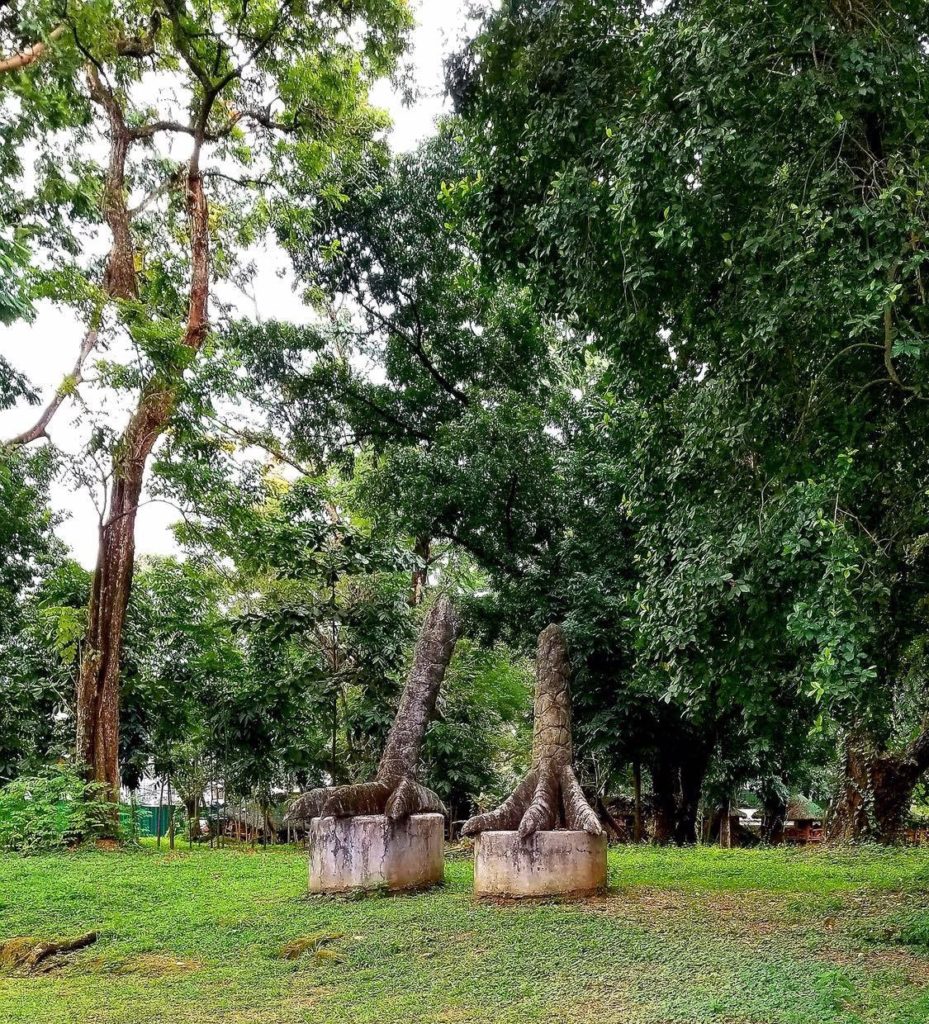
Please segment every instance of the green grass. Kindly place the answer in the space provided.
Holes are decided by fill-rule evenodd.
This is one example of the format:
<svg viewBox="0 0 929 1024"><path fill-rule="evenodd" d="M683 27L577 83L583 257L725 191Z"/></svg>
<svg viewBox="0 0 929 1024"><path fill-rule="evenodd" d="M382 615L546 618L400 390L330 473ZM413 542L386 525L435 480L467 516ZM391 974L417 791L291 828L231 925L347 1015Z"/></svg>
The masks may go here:
<svg viewBox="0 0 929 1024"><path fill-rule="evenodd" d="M824 851L619 848L610 852L611 894L579 902L481 904L471 898L471 865L466 859L448 862L446 886L426 894L345 899L306 896L305 858L298 850L166 852L147 847L143 851L0 858L0 938L66 936L98 928L101 940L40 975L0 974L0 1021L4 1024L190 1024L209 1021L236 1024L435 1022L588 1022L626 1024L928 1024L929 1013L929 853L916 850L838 852Z"/></svg>

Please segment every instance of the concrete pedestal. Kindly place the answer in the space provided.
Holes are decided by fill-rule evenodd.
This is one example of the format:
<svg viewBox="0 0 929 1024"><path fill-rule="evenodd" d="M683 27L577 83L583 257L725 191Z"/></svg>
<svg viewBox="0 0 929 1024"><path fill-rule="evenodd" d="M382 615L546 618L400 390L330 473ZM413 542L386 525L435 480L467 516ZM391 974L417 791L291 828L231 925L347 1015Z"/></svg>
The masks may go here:
<svg viewBox="0 0 929 1024"><path fill-rule="evenodd" d="M516 831L489 831L480 834L475 838L474 859L474 886L476 896L534 897L556 895L579 895L592 894L604 890L607 882L606 836L594 836L582 831L541 831L523 842Z"/></svg>
<svg viewBox="0 0 929 1024"><path fill-rule="evenodd" d="M309 887L311 893L330 893L382 888L397 890L425 888L442 882L444 875L444 817L440 814L420 814L393 824L384 814L343 818L313 818L309 830Z"/></svg>

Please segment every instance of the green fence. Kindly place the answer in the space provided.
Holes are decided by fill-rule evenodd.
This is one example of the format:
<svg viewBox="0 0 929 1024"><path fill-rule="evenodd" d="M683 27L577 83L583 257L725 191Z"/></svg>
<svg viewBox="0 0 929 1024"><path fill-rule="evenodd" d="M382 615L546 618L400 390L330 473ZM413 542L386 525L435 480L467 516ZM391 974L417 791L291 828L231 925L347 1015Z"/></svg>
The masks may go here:
<svg viewBox="0 0 929 1024"><path fill-rule="evenodd" d="M133 809L135 816L135 830L140 837L155 837L167 835L170 827L171 815L171 806L156 807L140 806L131 807L124 805L121 810L125 817L125 825L127 829L131 827ZM179 836L183 834L186 827L186 815L183 808L174 807L174 821L175 833Z"/></svg>

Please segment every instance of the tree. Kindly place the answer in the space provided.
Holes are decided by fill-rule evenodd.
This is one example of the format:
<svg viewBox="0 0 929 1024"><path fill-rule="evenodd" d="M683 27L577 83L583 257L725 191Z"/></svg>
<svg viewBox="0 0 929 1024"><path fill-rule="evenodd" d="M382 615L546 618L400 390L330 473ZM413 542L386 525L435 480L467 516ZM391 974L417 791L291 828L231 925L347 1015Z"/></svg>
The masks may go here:
<svg viewBox="0 0 929 1024"><path fill-rule="evenodd" d="M42 607L54 594L56 578L62 571L63 547L53 534L56 518L49 506L48 488L55 471L53 452L4 452L0 452L0 667L0 690L4 697L0 713L0 778L8 782L26 767L37 769L54 750L59 739L56 717L69 704L67 697L72 681L54 646L60 638Z"/></svg>
<svg viewBox="0 0 929 1024"><path fill-rule="evenodd" d="M191 5L173 0L158 5L88 3L62 16L41 4L23 14L21 24L45 27L47 38L4 60L1 81L35 117L28 136L44 146L39 187L28 206L39 212L51 186L81 205L65 241L65 256L43 280L44 294L62 302L75 295L88 323L74 370L35 425L13 443L26 444L43 434L61 401L82 383L84 364L106 328L127 333L141 355L141 371L111 366L108 379L137 393L128 425L113 443L107 510L103 516L77 699L77 749L91 777L117 792L119 664L133 571L134 529L148 459L171 420L187 368L208 340L211 278L237 278L242 248L260 235L269 204L250 189L257 184L269 189L284 180L311 182L338 160L352 161L384 121L365 100L370 82L391 69L410 18L403 2L345 4L324 0L308 5ZM66 148L71 178L47 161L55 112L33 86L49 69L81 118ZM84 269L77 259L79 218L108 227L111 244L104 266ZM79 162L77 144L88 132L107 141L108 163L105 173ZM159 153L155 143L163 138L189 140L188 156L181 164ZM161 109L153 109L143 78L151 68L160 78ZM59 240L50 232L41 239L58 254ZM174 104L174 87L188 101ZM130 191L140 195L138 204L130 208Z"/></svg>
<svg viewBox="0 0 929 1024"><path fill-rule="evenodd" d="M578 652L579 705L597 719L596 747L617 756L650 757L667 710L652 687L623 684L634 663L631 599L635 586L628 514L617 514L638 471L626 453L642 412L634 402L620 408L608 392L604 364L533 311L527 291L513 286L506 277L484 281L468 218L462 216L454 183L467 168L460 140L450 122L431 143L389 165L372 164L328 216L283 234L300 274L331 303L348 293L359 315L339 315L331 327L300 329L274 323L236 330L233 339L255 382L271 395L271 419L300 458L358 467L359 496L379 530L398 530L414 539L421 551L441 552L448 543L470 553L488 575L493 591L481 615L518 648L530 644L547 619L563 618ZM604 709L625 703L628 711L612 717L615 728L628 727L625 742L604 742ZM374 381L359 369L365 359L375 359L383 375ZM690 822L681 833L693 840L696 812L691 799ZM681 750L679 730L663 750ZM631 729L647 717L652 727ZM689 789L698 795L701 773Z"/></svg>
<svg viewBox="0 0 929 1024"><path fill-rule="evenodd" d="M610 362L616 401L636 399L647 416L637 435L637 485L628 502L640 564L635 606L643 611L640 656L660 688L685 707L736 700L754 716L763 705L786 708L789 691L801 694L803 726L833 717L847 734L846 781L836 810L837 832L894 840L916 781L929 765L923 652L927 515L925 467L926 412L925 189L921 144L926 132L926 10L920 3L672 3L657 8L579 2L507 4L494 14L453 70L453 87L467 124L473 171L461 185L489 271L520 274L548 313L562 318Z"/></svg>

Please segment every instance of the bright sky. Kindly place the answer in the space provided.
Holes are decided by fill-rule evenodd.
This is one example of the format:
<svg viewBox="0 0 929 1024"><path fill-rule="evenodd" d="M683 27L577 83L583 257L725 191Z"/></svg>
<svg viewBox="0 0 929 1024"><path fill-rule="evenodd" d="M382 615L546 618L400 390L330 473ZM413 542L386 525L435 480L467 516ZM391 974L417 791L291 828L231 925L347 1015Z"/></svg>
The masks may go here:
<svg viewBox="0 0 929 1024"><path fill-rule="evenodd" d="M443 112L442 60L460 38L466 19L467 0L419 0L411 56L418 96L412 107L406 107L388 82L376 87L374 101L389 110L395 123L390 140L397 151L410 149L431 133L435 118ZM44 305L34 323L0 327L0 351L40 389L43 406L58 385L74 364L83 330L69 311ZM52 505L69 516L58 531L80 562L89 568L95 563L97 543L97 514L89 492L60 482L52 490ZM307 315L287 276L279 276L285 260L277 251L259 261L260 270L254 285L258 308L273 311L274 317L299 321ZM137 553L142 554L167 554L177 550L169 527L178 514L169 506L153 502L140 507L137 523ZM74 423L74 406L66 405L60 409L49 431L59 448L76 453L82 442L82 429ZM0 438L10 437L34 423L39 408L24 407L0 412Z"/></svg>

